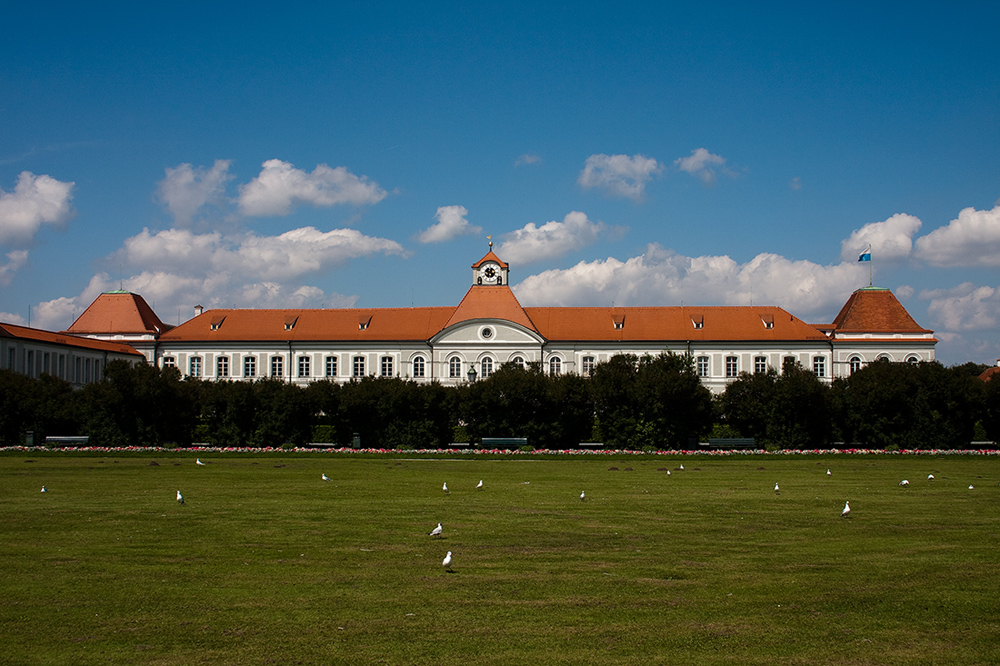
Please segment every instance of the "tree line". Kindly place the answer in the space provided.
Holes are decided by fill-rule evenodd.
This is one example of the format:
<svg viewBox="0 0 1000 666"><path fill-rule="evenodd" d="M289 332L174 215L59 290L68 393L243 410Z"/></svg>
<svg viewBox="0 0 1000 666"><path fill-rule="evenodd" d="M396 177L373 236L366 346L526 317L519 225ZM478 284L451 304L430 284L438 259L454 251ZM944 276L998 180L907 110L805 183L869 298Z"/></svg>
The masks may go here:
<svg viewBox="0 0 1000 666"><path fill-rule="evenodd" d="M575 375L547 376L538 365L503 365L489 377L457 388L397 378L367 377L344 384L320 380L302 388L276 379L212 382L182 377L176 369L118 361L107 364L104 377L77 390L50 374L37 379L0 369L0 446L23 445L29 430L38 444L48 435L88 435L92 445L115 447L205 444L223 447L302 445L315 441L347 446L358 436L364 448L443 448L456 441L477 444L487 437L521 437L533 448L573 449L583 442L602 442L608 448L658 450L691 448L710 437L753 437L760 448L826 448L836 444L869 448L965 448L972 440L1000 440L1000 381L982 382L977 376L987 367L971 363L947 368L938 363L905 364L877 361L828 385L797 363L759 373L742 373L721 395L713 396L697 377L691 356L664 353L657 356L618 355L594 367L590 378Z"/></svg>

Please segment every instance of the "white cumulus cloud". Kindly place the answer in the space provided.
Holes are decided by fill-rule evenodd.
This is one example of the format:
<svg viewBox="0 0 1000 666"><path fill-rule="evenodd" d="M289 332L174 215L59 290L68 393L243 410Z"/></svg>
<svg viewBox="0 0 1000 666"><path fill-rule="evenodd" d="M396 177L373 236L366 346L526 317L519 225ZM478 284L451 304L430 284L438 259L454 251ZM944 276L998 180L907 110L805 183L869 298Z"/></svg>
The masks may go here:
<svg viewBox="0 0 1000 666"><path fill-rule="evenodd" d="M980 210L970 207L960 211L958 218L916 240L916 256L930 265L944 267L1000 267L1000 205L990 210Z"/></svg>
<svg viewBox="0 0 1000 666"><path fill-rule="evenodd" d="M556 258L596 242L605 227L603 223L590 221L585 213L574 211L566 215L562 222L551 221L539 226L529 223L520 229L504 235L497 251L503 256L516 257L519 264L528 264L542 260Z"/></svg>
<svg viewBox="0 0 1000 666"><path fill-rule="evenodd" d="M264 161L261 173L252 181L240 187L239 209L246 216L281 216L289 214L296 205L331 206L339 204L363 205L376 203L387 197L387 192L374 182L349 172L344 166L333 168L321 163L310 173L297 169L291 164L278 159Z"/></svg>
<svg viewBox="0 0 1000 666"><path fill-rule="evenodd" d="M611 195L629 198L639 201L643 198L646 185L653 176L661 172L663 167L657 160L637 154L631 157L621 154L617 155L595 154L587 158L584 168L578 179L579 185L585 189L599 188Z"/></svg>
<svg viewBox="0 0 1000 666"><path fill-rule="evenodd" d="M735 173L726 167L726 159L718 155L710 153L706 148L699 148L692 151L691 155L676 159L673 164L680 170L688 173L700 179L707 185L715 184L719 173L731 176Z"/></svg>
<svg viewBox="0 0 1000 666"><path fill-rule="evenodd" d="M228 172L230 160L215 160L211 169L195 167L187 163L181 164L176 167L165 169L165 178L157 184L157 196L170 212L178 224L188 225L202 206L209 204L220 206L226 203L225 190L226 184L234 177Z"/></svg>
<svg viewBox="0 0 1000 666"><path fill-rule="evenodd" d="M438 243L448 241L460 236L481 233L482 227L471 225L466 218L468 211L464 206L454 205L438 207L435 218L439 221L416 236L420 243Z"/></svg>
<svg viewBox="0 0 1000 666"><path fill-rule="evenodd" d="M990 329L996 329L1000 321L1000 289L988 286L978 286L968 282L951 289L929 290L919 293L919 299L929 300L928 311L937 326L950 331L966 331Z"/></svg>
<svg viewBox="0 0 1000 666"><path fill-rule="evenodd" d="M905 259L910 256L913 244L912 240L921 227L921 220L911 215L898 213L883 221L870 223L852 232L850 236L841 243L841 259L846 262L852 260L857 261L860 254L870 245L873 259L877 261Z"/></svg>
<svg viewBox="0 0 1000 666"><path fill-rule="evenodd" d="M71 206L73 182L61 182L47 175L35 175L25 170L20 175L13 191L9 193L0 188L0 244L11 245L29 245L42 224L50 224L57 227L64 225L72 216L73 212Z"/></svg>
<svg viewBox="0 0 1000 666"><path fill-rule="evenodd" d="M580 263L566 270L550 270L528 277L515 287L519 300L526 305L584 305L588 304L645 305L715 304L728 305L768 304L777 305L800 317L820 316L831 320L850 294L865 282L862 269L850 262L826 266L807 261L793 261L775 254L763 253L742 265L727 256L686 257L652 243L643 254L623 261L614 258Z"/></svg>
<svg viewBox="0 0 1000 666"><path fill-rule="evenodd" d="M28 251L24 250L15 250L6 254L7 262L0 265L0 286L8 286L13 279L15 273L23 267L27 263Z"/></svg>

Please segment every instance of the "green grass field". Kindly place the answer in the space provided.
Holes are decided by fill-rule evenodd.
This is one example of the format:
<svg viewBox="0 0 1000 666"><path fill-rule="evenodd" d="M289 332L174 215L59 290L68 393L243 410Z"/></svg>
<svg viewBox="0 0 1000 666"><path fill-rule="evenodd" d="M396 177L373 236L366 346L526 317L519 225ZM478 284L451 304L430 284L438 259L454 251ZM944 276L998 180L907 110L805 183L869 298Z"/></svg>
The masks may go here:
<svg viewBox="0 0 1000 666"><path fill-rule="evenodd" d="M981 457L855 457L851 456L483 458L354 457L328 454L205 455L206 466L196 466L194 454L90 455L41 454L0 455L0 662L7 664L629 664L633 663L762 664L1000 664L1000 459ZM449 549L454 555L453 574L440 564ZM851 519L839 518L846 499L851 501ZM444 538L426 536L440 520Z"/></svg>

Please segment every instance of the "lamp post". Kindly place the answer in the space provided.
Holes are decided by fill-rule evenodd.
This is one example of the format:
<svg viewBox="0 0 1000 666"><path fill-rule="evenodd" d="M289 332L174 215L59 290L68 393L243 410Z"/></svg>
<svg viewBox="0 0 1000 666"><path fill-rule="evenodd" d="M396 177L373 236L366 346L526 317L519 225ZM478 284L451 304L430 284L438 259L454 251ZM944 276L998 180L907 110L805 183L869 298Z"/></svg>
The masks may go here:
<svg viewBox="0 0 1000 666"><path fill-rule="evenodd" d="M477 376L477 372L474 365L470 365L470 367L467 373L469 383L475 383Z"/></svg>

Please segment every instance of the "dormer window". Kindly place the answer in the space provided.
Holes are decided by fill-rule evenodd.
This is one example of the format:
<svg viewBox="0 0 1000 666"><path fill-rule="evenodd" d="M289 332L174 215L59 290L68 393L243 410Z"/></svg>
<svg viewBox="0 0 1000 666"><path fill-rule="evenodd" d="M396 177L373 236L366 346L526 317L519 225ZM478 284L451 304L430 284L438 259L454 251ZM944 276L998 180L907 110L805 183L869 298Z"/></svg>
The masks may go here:
<svg viewBox="0 0 1000 666"><path fill-rule="evenodd" d="M624 327L625 315L623 314L621 315L613 315L613 324L614 330L622 330Z"/></svg>
<svg viewBox="0 0 1000 666"><path fill-rule="evenodd" d="M292 331L296 324L298 319L298 315L290 315L285 318L284 325L284 331Z"/></svg>
<svg viewBox="0 0 1000 666"><path fill-rule="evenodd" d="M220 315L222 316L217 316L213 318L210 324L210 328L212 331L216 331L220 329L225 319L225 315Z"/></svg>
<svg viewBox="0 0 1000 666"><path fill-rule="evenodd" d="M699 330L703 329L704 323L704 316L699 314L697 315L691 315L691 319L692 323L694 329Z"/></svg>
<svg viewBox="0 0 1000 666"><path fill-rule="evenodd" d="M773 314L762 314L760 316L765 329L773 329L774 325L774 318Z"/></svg>
<svg viewBox="0 0 1000 666"><path fill-rule="evenodd" d="M359 317L359 330L363 331L367 329L371 322L372 315L368 314L364 314Z"/></svg>

